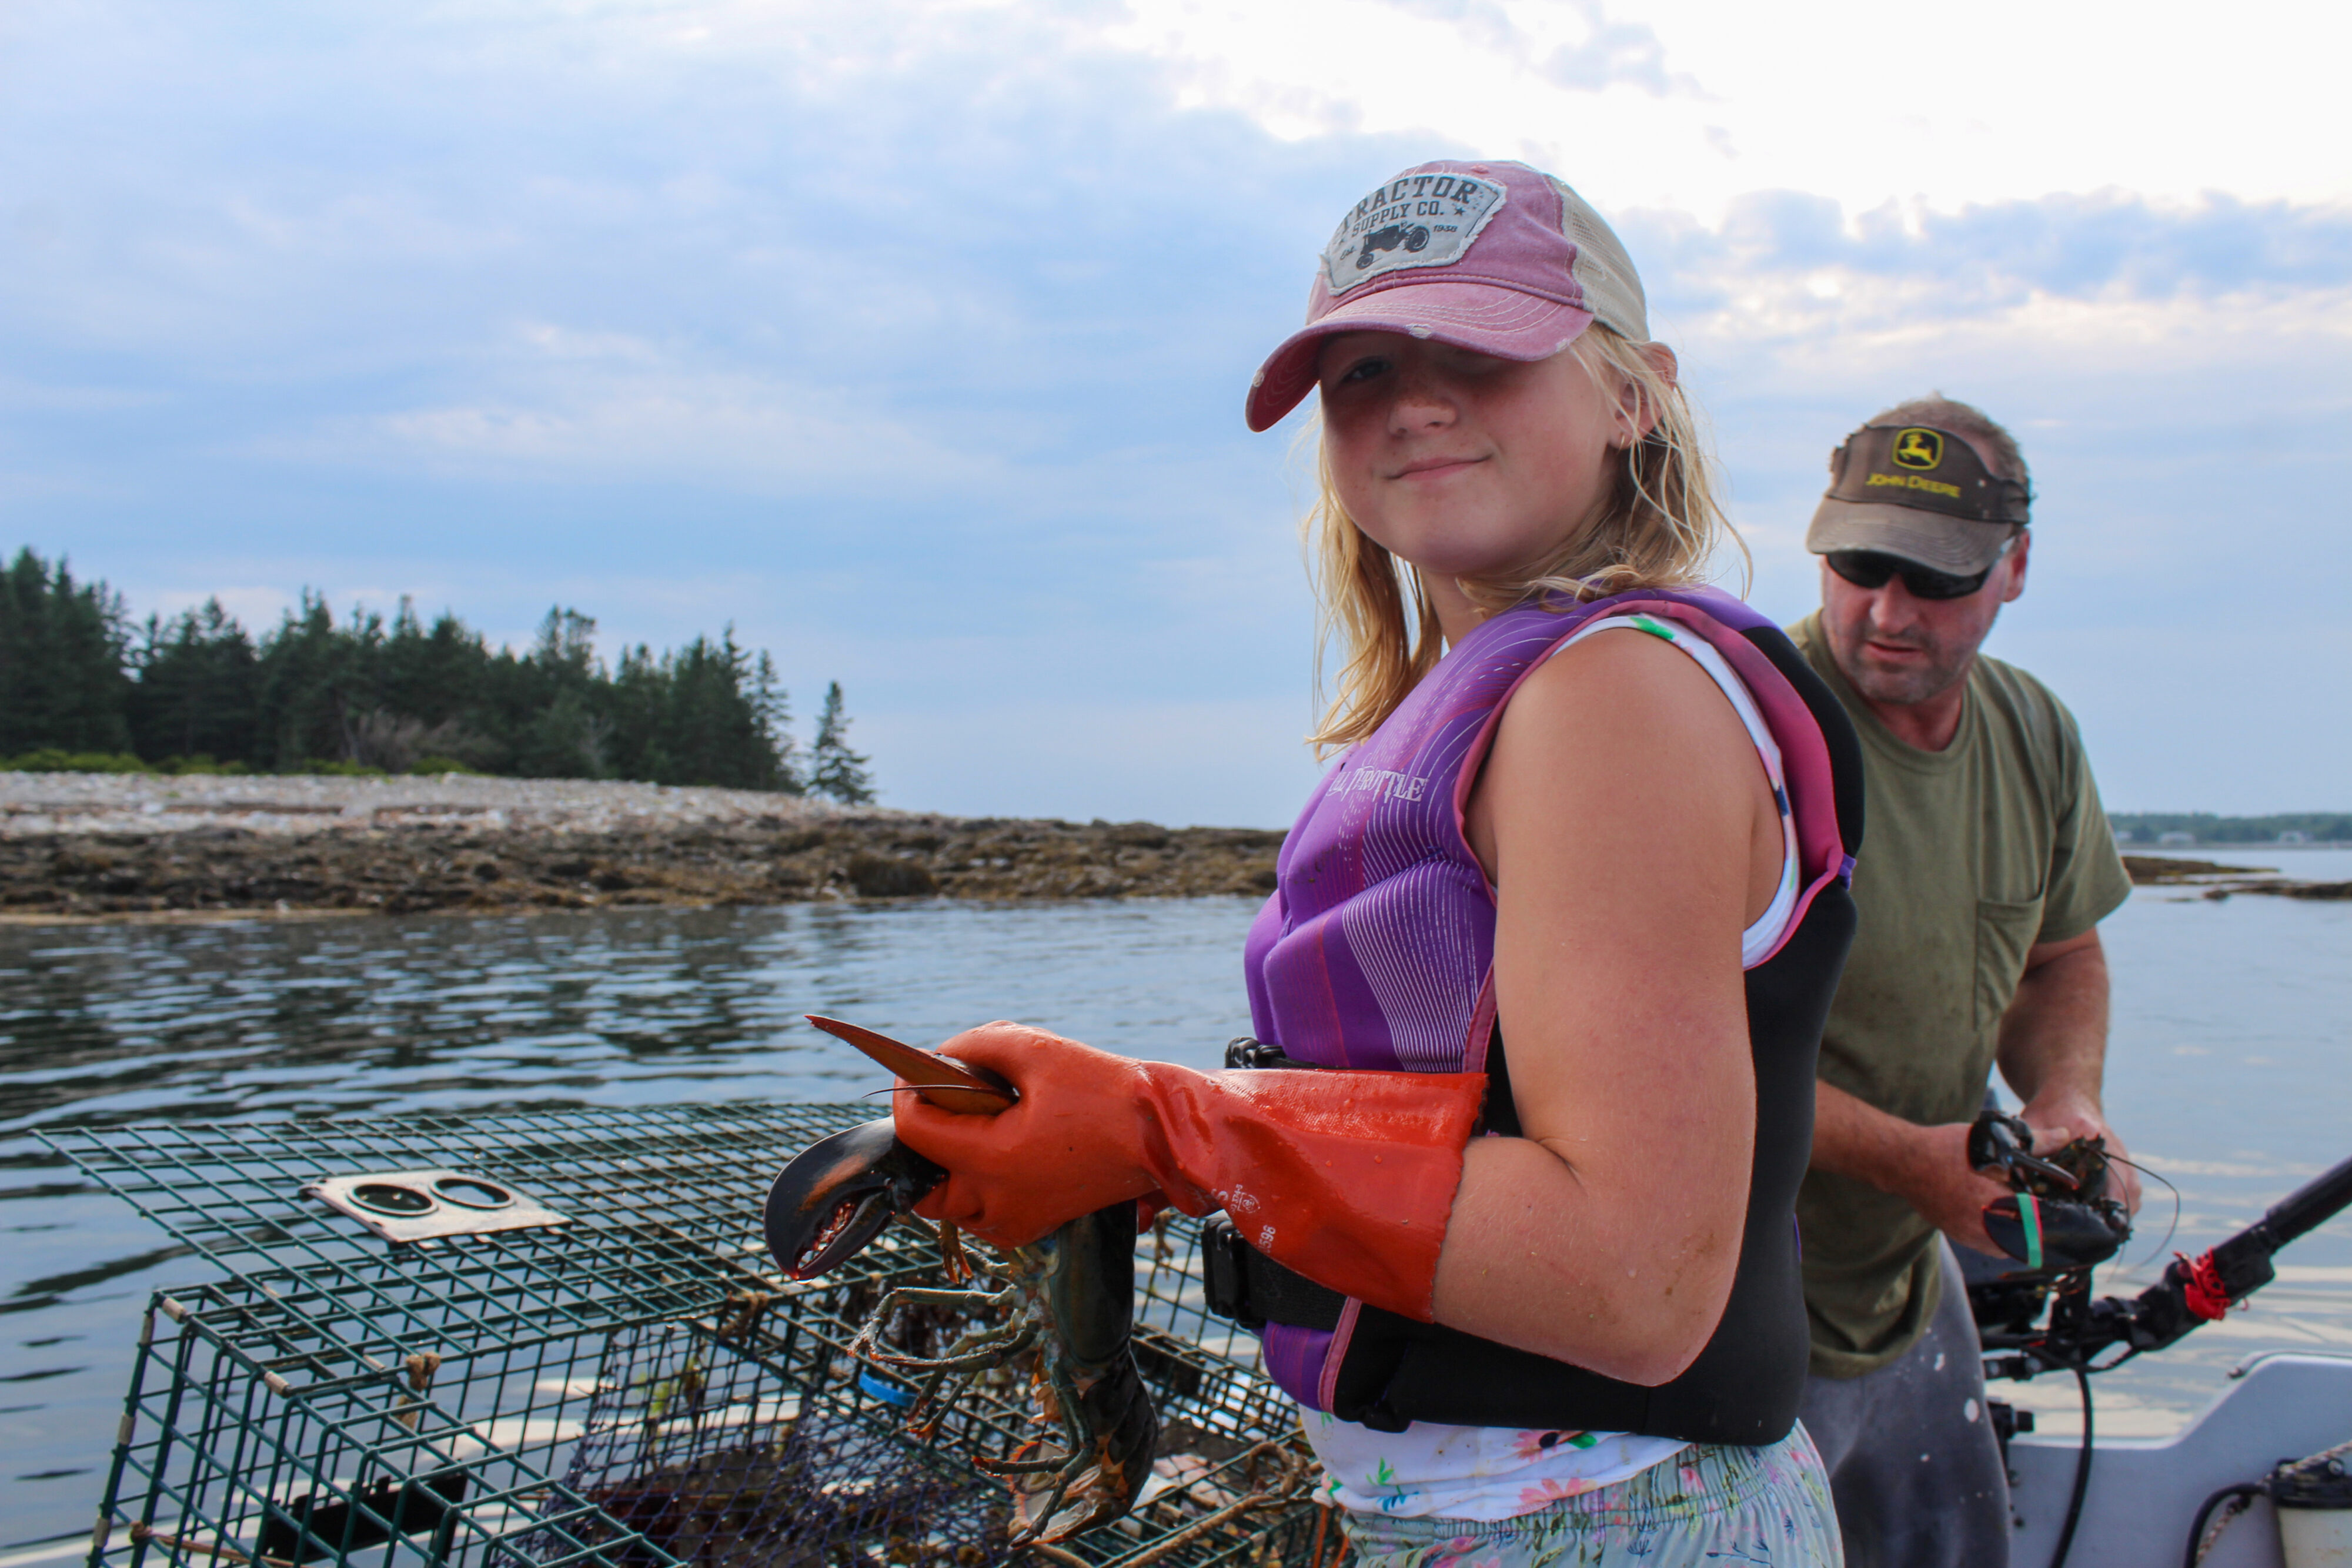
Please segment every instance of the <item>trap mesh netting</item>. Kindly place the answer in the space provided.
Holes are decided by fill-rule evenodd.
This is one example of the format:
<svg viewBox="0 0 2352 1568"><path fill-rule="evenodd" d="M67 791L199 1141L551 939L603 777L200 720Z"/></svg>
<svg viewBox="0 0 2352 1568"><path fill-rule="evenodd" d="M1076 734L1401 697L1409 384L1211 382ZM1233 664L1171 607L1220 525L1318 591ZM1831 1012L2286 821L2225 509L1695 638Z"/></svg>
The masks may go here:
<svg viewBox="0 0 2352 1568"><path fill-rule="evenodd" d="M859 1106L734 1105L64 1132L49 1144L222 1269L225 1280L156 1294L148 1312L90 1557L91 1568L282 1568L320 1562L545 1568L570 1563L726 1568L985 1568L1031 1552L1076 1568L1320 1568L1339 1558L1339 1531L1308 1498L1292 1406L1257 1368L1255 1341L1202 1309L1196 1227L1174 1216L1138 1240L1136 1354L1163 1427L1143 1498L1124 1520L1047 1548L1009 1545L1010 1493L972 1464L1037 1451L1032 1376L1018 1362L989 1372L914 1437L903 1416L913 1390L848 1354L858 1329L893 1286L941 1282L937 1245L900 1225L833 1275L799 1284L778 1275L759 1237L760 1204L774 1171L806 1145L865 1118ZM927 1354L982 1323L934 1306L898 1312L888 1337Z"/></svg>

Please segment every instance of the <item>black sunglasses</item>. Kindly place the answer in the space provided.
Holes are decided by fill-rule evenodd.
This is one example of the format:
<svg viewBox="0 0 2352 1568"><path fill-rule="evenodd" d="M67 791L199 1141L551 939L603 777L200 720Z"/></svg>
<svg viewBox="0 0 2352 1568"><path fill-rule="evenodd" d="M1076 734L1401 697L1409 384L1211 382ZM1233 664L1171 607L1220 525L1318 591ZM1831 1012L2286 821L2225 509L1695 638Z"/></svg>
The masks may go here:
<svg viewBox="0 0 2352 1568"><path fill-rule="evenodd" d="M1866 591L1878 590L1899 574L1908 593L1920 600L1943 601L1969 596L1979 591L1988 580L1991 568L1970 575L1957 575L1931 569L1896 556L1868 550L1829 551L1824 557L1832 570L1843 580Z"/></svg>

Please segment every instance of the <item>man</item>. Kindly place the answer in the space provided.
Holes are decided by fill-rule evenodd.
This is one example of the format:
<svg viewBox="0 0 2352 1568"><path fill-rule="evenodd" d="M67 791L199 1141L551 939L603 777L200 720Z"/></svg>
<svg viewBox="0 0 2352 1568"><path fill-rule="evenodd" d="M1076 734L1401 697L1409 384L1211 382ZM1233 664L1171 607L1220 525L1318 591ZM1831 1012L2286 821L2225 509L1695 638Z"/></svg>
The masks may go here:
<svg viewBox="0 0 2352 1568"><path fill-rule="evenodd" d="M1821 1047L1813 1162L1798 1206L1813 1354L1802 1418L1823 1451L1853 1568L2005 1564L2011 1531L2005 1475L1985 1408L1978 1341L1949 1241L1998 1256L1980 1213L2010 1189L1969 1168L1965 1145L1996 1061L2041 1148L2091 1135L2123 1152L2101 1105L2109 981L2096 926L2129 893L2072 715L2032 675L1978 653L2002 606L2022 594L2030 550L2028 471L2012 436L1977 409L1937 395L1892 407L1853 435L1831 460L1833 481L1811 525L1806 548L1822 556L1822 607L1790 633L1848 710L1864 744L1867 844L1853 884L1861 923ZM2114 1195L2137 1204L2132 1171L2115 1166Z"/></svg>

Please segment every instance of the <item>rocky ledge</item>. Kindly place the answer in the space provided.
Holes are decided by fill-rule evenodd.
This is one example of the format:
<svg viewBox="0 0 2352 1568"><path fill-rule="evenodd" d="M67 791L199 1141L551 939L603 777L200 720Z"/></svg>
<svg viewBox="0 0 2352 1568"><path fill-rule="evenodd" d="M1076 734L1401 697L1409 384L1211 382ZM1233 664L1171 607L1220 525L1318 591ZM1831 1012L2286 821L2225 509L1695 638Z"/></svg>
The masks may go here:
<svg viewBox="0 0 2352 1568"><path fill-rule="evenodd" d="M2274 868L2234 866L2207 861L2126 854L2121 858L2135 884L2180 887L2196 890L2206 900L2223 901L2236 893L2321 901L2352 900L2352 882L2304 881L2283 877Z"/></svg>
<svg viewBox="0 0 2352 1568"><path fill-rule="evenodd" d="M1014 899L1265 894L1283 834L1255 829L1169 829L1151 824L958 818L835 808L774 796L637 785L499 779L165 779L68 775L0 775L0 918L150 917L207 913L394 914L442 910L482 912L924 897Z"/></svg>

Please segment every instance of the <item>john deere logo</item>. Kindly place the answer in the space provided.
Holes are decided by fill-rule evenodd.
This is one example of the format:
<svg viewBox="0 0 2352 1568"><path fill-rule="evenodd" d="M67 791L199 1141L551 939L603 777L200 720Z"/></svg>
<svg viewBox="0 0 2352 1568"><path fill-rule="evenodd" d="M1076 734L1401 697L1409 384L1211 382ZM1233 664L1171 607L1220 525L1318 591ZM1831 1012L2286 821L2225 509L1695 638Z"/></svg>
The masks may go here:
<svg viewBox="0 0 2352 1568"><path fill-rule="evenodd" d="M1943 454L1943 439L1939 433L1928 429L1914 427L1902 430L1896 437L1892 455L1897 464L1907 468L1924 470L1939 466Z"/></svg>

